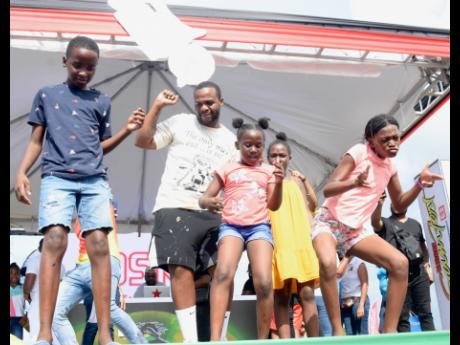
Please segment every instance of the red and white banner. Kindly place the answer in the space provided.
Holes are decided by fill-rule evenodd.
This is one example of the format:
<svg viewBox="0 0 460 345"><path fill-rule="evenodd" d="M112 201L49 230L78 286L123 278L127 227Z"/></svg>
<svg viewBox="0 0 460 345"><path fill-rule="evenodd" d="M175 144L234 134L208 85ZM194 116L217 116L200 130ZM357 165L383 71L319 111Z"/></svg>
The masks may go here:
<svg viewBox="0 0 460 345"><path fill-rule="evenodd" d="M148 257L148 252L151 236L149 233L143 233L139 238L137 233L119 234L118 239L120 251L121 268L122 274L120 280L121 287L124 294L128 297L132 297L137 287L145 282L144 276L145 268L149 266ZM10 238L10 263L15 262L21 267L28 255L33 251L38 248L38 244L42 236L24 235L12 235ZM63 259L63 264L67 272L75 266L78 255L78 249L79 241L73 232L69 233L67 250ZM157 283L168 286L170 285L169 273L157 268Z"/></svg>
<svg viewBox="0 0 460 345"><path fill-rule="evenodd" d="M130 233L128 234L118 234L118 239L121 255L121 267L122 275L120 279L120 285L124 294L128 297L132 297L137 287L145 282L144 276L145 268L149 266L148 253L151 236L149 233L141 234L141 237L138 237L137 233ZM170 280L169 273L160 269L157 269L157 283L168 286L170 285Z"/></svg>

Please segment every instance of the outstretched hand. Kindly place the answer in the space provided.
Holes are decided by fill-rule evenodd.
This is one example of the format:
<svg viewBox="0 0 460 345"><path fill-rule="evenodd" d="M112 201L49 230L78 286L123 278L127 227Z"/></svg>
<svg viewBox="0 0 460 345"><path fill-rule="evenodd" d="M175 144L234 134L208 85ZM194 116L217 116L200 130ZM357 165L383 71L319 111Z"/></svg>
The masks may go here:
<svg viewBox="0 0 460 345"><path fill-rule="evenodd" d="M126 129L130 132L134 131L142 127L145 117L145 113L143 109L139 107L134 111L132 113L129 117L127 122Z"/></svg>
<svg viewBox="0 0 460 345"><path fill-rule="evenodd" d="M19 174L17 177L15 187L15 193L17 200L25 204L29 205L33 204L32 203L29 197L32 193L31 194L31 189L30 182L26 174Z"/></svg>
<svg viewBox="0 0 460 345"><path fill-rule="evenodd" d="M423 187L432 187L435 181L440 180L444 179L441 175L430 172L428 168L429 168L430 164L426 164L419 176L419 180Z"/></svg>
<svg viewBox="0 0 460 345"><path fill-rule="evenodd" d="M166 90L161 91L159 95L156 97L155 102L157 105L162 106L169 105L173 105L177 103L179 99L179 96L172 91L168 89L164 89Z"/></svg>

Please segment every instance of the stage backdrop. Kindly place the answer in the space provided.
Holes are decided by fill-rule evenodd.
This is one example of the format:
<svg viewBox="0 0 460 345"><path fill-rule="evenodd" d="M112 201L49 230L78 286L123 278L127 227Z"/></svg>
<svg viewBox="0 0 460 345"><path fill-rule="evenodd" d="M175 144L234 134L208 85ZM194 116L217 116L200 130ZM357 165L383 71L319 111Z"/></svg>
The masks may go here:
<svg viewBox="0 0 460 345"><path fill-rule="evenodd" d="M442 175L444 180L435 182L434 187L425 189L418 195L419 206L421 214L423 220L422 224L424 231L425 238L429 253L434 276L437 296L441 320L442 328L446 330L450 329L450 161L437 160L430 165L430 171Z"/></svg>

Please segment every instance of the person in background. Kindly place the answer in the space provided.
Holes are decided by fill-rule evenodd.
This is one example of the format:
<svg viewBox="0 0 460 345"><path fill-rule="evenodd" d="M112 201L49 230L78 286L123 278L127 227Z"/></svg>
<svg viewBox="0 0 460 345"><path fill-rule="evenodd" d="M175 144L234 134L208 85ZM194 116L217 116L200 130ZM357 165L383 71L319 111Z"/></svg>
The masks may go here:
<svg viewBox="0 0 460 345"><path fill-rule="evenodd" d="M398 326L398 332L410 332L410 313L411 311L418 316L422 331L428 331L435 330L431 307L430 285L433 281L428 272L432 272L429 263L429 253L423 235L423 231L420 223L416 220L406 216L407 208L396 211L394 204L390 205L391 216L387 218L381 216L381 211L386 195L384 191L381 196L372 216L372 224L376 233L382 238L399 250L405 255L409 262L408 279L408 285L404 303L399 319Z"/></svg>
<svg viewBox="0 0 460 345"><path fill-rule="evenodd" d="M133 295L133 297L144 297L144 287L147 286L153 286L157 285L156 273L156 269L153 267L146 267L145 269L144 276L145 282L139 285L135 291Z"/></svg>
<svg viewBox="0 0 460 345"><path fill-rule="evenodd" d="M28 339L25 339L24 343L28 345L34 343L39 333L40 327L40 300L39 296L41 287L40 284L41 264L40 266L44 237L39 242L37 255L31 255L27 263L26 276L23 288L24 297L25 301L29 303L28 311L27 312L30 330ZM63 265L60 265L59 276L60 281L64 277L65 269ZM53 340L53 345L61 345L54 332L52 332Z"/></svg>
<svg viewBox="0 0 460 345"><path fill-rule="evenodd" d="M10 324L9 328L11 333L20 339L23 339L23 327L24 315L24 305L23 286L20 282L20 269L18 265L14 262L10 264Z"/></svg>
<svg viewBox="0 0 460 345"><path fill-rule="evenodd" d="M328 315L322 295L318 294L315 294L315 300L318 313L320 336L332 336L332 328Z"/></svg>
<svg viewBox="0 0 460 345"><path fill-rule="evenodd" d="M341 261L337 270L338 277L341 278L339 282L341 318L347 335L368 334L368 321L370 304L368 294L368 273L366 265L363 260L356 257L345 256Z"/></svg>
<svg viewBox="0 0 460 345"><path fill-rule="evenodd" d="M302 307L296 294L292 294L288 306L288 324L289 328L290 338L298 338L307 336L305 325L303 319L303 314ZM281 339L280 334L277 328L275 317L275 313L273 313L270 325L270 339Z"/></svg>
<svg viewBox="0 0 460 345"><path fill-rule="evenodd" d="M79 251L76 267L65 276L59 288L56 308L52 326L54 332L62 345L78 345L75 332L68 318L68 313L79 301L92 294L94 299L96 299L92 277L92 266L89 259L86 245L87 243L81 228L80 219L76 217L73 228L80 242ZM117 233L116 210L111 202L110 213L111 225L112 231L109 232L107 237L109 248L111 268L110 321L114 323L123 333L131 344L142 344L147 343L147 341L130 316L123 309L119 307L116 298L119 282L121 275L120 253ZM99 329L97 309L94 308L94 317L89 319L95 322ZM87 334L88 339L93 335ZM113 337L111 334L111 339L114 344Z"/></svg>
<svg viewBox="0 0 460 345"><path fill-rule="evenodd" d="M248 264L247 272L248 274L248 278L244 284L243 287L241 294L242 295L255 295L256 293L254 286L251 268L251 266L252 265Z"/></svg>
<svg viewBox="0 0 460 345"><path fill-rule="evenodd" d="M196 299L197 323L197 327L198 341L202 342L206 342L210 340L210 304L209 297L211 276L209 274L206 270L197 270L194 275L195 279Z"/></svg>
<svg viewBox="0 0 460 345"><path fill-rule="evenodd" d="M388 281L388 275L386 269L382 267L378 267L377 273L377 277L379 281L379 289L382 297L379 315L379 333L382 333L383 329L383 324L385 312L386 304L386 300Z"/></svg>
<svg viewBox="0 0 460 345"><path fill-rule="evenodd" d="M86 313L87 318L85 328L83 332L81 345L93 345L95 340L98 329L96 311L92 293L84 297L83 303L85 307ZM116 305L120 307L121 310L125 310L126 306L125 300L123 295L121 291L120 285L119 285L116 292L115 301ZM113 322L111 322L110 327L110 333L113 340L114 338L114 331Z"/></svg>

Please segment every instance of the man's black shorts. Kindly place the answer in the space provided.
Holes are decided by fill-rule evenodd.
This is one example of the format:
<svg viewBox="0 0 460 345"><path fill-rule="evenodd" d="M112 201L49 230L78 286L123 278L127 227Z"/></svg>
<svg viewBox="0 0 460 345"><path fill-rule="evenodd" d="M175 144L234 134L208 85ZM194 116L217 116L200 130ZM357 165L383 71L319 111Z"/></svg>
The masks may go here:
<svg viewBox="0 0 460 345"><path fill-rule="evenodd" d="M206 269L216 264L218 231L221 220L221 216L207 211L202 211L190 210L179 208L164 208L156 211L155 215L149 252L150 265L153 267L160 267L168 272L168 265L178 265L187 267L195 271L198 267L201 269Z"/></svg>

